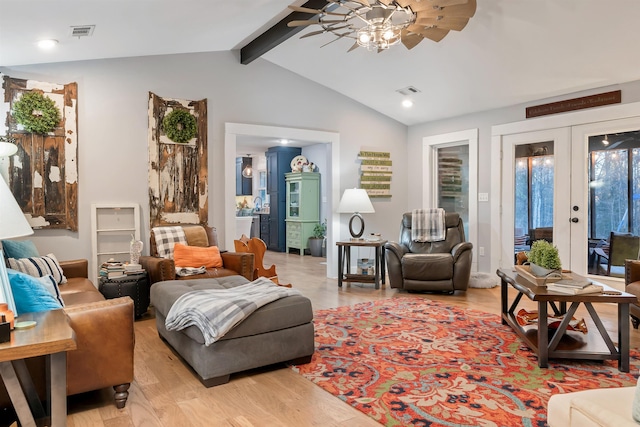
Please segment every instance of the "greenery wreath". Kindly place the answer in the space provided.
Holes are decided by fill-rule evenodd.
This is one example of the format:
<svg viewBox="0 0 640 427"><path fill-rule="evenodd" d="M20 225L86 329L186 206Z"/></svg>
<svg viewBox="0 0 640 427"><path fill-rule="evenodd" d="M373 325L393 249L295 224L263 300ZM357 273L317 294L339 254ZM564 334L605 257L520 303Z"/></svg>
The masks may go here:
<svg viewBox="0 0 640 427"><path fill-rule="evenodd" d="M33 133L44 134L52 131L60 123L61 119L60 111L53 100L36 91L23 92L21 98L13 104L13 115L16 121L20 124L28 131Z"/></svg>
<svg viewBox="0 0 640 427"><path fill-rule="evenodd" d="M194 137L196 136L197 129L195 117L186 110L180 109L175 109L165 116L162 123L163 128L166 135L169 139L177 143L186 143Z"/></svg>

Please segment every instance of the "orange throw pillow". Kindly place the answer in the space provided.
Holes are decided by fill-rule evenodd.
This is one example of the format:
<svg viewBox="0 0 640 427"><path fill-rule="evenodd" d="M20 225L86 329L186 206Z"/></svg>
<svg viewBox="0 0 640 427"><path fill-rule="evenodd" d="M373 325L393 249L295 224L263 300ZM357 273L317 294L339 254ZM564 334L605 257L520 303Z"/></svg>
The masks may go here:
<svg viewBox="0 0 640 427"><path fill-rule="evenodd" d="M196 268L204 266L208 268L222 268L223 264L219 248L217 246L205 247L189 246L178 243L176 243L174 247L174 254L173 254L175 265L178 267L189 267Z"/></svg>

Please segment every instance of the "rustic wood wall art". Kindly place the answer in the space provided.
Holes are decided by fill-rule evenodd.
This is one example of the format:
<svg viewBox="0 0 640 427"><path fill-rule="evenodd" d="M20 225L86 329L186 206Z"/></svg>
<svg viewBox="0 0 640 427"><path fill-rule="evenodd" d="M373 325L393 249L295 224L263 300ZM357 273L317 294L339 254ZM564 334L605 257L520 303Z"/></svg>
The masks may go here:
<svg viewBox="0 0 640 427"><path fill-rule="evenodd" d="M10 158L8 163L4 163L2 174L8 178L8 183L11 190L33 228L64 229L78 231L78 213L77 200L78 192L77 137L77 83L59 84L12 78L5 75L3 79L4 103L2 110L6 111L7 136L15 138L18 146L18 153ZM61 118L51 131L44 133L34 133L25 129L12 114L14 104L20 100L22 95L35 92L41 94L55 103ZM47 112L33 110L34 119Z"/></svg>
<svg viewBox="0 0 640 427"><path fill-rule="evenodd" d="M391 197L392 163L389 152L380 152L362 149L358 155L358 159L361 160L361 165L360 188L365 189L369 197L384 198Z"/></svg>
<svg viewBox="0 0 640 427"><path fill-rule="evenodd" d="M184 223L206 225L208 220L208 177L207 154L207 100L193 101L163 98L149 92L148 106L149 184L150 226ZM195 137L183 142L184 138L174 136L190 134L182 125L190 126L190 121L183 117L179 120L163 120L175 110L184 110L195 118L197 124ZM168 137L163 125L165 123L178 126L168 133L174 135L173 140Z"/></svg>

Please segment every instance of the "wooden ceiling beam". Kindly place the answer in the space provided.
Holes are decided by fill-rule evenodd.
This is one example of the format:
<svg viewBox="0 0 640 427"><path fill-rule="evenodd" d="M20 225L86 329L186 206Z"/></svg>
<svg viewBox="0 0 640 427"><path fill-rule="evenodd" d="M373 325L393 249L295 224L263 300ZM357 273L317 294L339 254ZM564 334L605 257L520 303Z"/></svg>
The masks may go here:
<svg viewBox="0 0 640 427"><path fill-rule="evenodd" d="M303 20L310 19L316 15L300 12L291 12L291 13L240 49L240 60L242 64L246 65L301 31L304 27L287 27L288 22L295 20ZM320 9L327 5L327 0L309 0L300 6L313 9Z"/></svg>

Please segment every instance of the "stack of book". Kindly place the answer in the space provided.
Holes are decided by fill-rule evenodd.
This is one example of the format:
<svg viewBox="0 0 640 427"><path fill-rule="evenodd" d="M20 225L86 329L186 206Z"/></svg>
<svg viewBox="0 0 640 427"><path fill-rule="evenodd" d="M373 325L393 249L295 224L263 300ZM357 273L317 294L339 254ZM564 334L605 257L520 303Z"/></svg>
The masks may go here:
<svg viewBox="0 0 640 427"><path fill-rule="evenodd" d="M546 286L547 290L559 293L572 295L596 293L600 293L604 290L602 286L593 284L590 280L582 278L578 280L572 279L563 279L556 282L547 284Z"/></svg>
<svg viewBox="0 0 640 427"><path fill-rule="evenodd" d="M122 262L113 261L109 261L102 264L99 272L100 276L109 279L120 277L125 277L125 268Z"/></svg>
<svg viewBox="0 0 640 427"><path fill-rule="evenodd" d="M136 275L145 273L145 271L140 264L133 264L129 263L124 265L124 274L127 275Z"/></svg>

